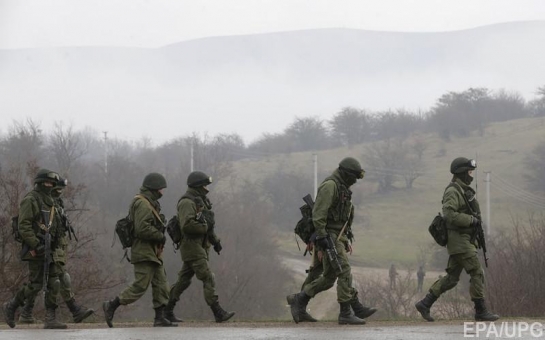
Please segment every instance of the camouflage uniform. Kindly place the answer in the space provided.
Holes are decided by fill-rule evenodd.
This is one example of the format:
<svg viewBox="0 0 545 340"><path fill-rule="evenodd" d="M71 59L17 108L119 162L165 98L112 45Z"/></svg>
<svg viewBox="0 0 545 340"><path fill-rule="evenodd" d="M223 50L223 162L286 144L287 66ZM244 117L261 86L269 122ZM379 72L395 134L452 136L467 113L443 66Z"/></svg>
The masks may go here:
<svg viewBox="0 0 545 340"><path fill-rule="evenodd" d="M221 243L214 230L215 220L212 205L206 196L208 191L205 187L213 181L203 173L198 171L190 174L188 178L188 188L186 192L178 202L177 206L178 218L180 225L182 237L180 252L183 264L178 276L177 282L171 286L169 303L166 309L166 314L169 320L176 319L173 310L182 293L189 287L194 276L203 283L203 290L205 301L212 310L217 322L227 321L236 313L226 312L219 304L216 292L214 275L209 266L209 250L212 245L219 255L222 248Z"/></svg>
<svg viewBox="0 0 545 340"><path fill-rule="evenodd" d="M430 310L434 302L445 292L455 287L458 283L460 274L464 269L470 276L470 295L475 305L475 321L495 321L500 317L487 311L484 301L484 272L477 255L477 245L474 236L477 228L481 225L480 216L480 208L474 191L470 186L473 179L470 173L476 169L476 161L460 157L453 160L451 164L451 172L454 176L451 182L444 191L442 212L448 231L447 250L449 254L449 258L446 270L447 274L435 282L430 288L429 292L424 299L416 303L415 307L427 321L434 321L430 314Z"/></svg>
<svg viewBox="0 0 545 340"><path fill-rule="evenodd" d="M337 282L337 300L340 305L339 324L364 324L364 319L376 312L374 308L364 307L359 300L357 291L353 286L353 278L347 252L351 246L349 244L351 236L350 228L353 220L354 208L351 202L351 192L348 188L359 179L363 178L364 172L359 162L348 156L339 163L339 168L323 181L319 188L312 213L313 224L316 231L316 246L315 251L322 251L324 255L322 259L322 272L320 276L318 271L311 271L313 277L318 275L317 279L303 285L302 291L294 296L288 296L288 302L291 306L292 317L296 323L303 321L315 321L306 311L307 302L317 294L330 288ZM325 241L328 234L330 236L338 253L338 260L340 264L339 272L335 271L335 266L326 254L327 245ZM352 313L352 308L356 314Z"/></svg>
<svg viewBox="0 0 545 340"><path fill-rule="evenodd" d="M3 305L4 316L7 324L11 327L15 327L14 316L18 307L23 305L27 301L34 301L43 286L45 253L44 244L44 238L46 225L45 221L50 220L49 233L51 237L51 247L50 252L54 252L58 248L60 234L62 230L62 223L60 215L56 209L54 201L50 194L52 189L57 183L59 175L46 169L41 169L36 176L34 190L27 194L21 202L20 206L18 222L19 233L23 241L22 260L28 263L29 282L23 285L17 292L14 298ZM46 317L43 328L66 328L66 325L56 321L57 298L60 284L59 279L60 267L53 259L49 266L49 274L45 296Z"/></svg>
<svg viewBox="0 0 545 340"><path fill-rule="evenodd" d="M161 208L158 201L162 196L161 190L166 187L166 181L162 175L155 173L147 174L139 193L133 200L128 214L134 222L134 239L131 248L131 262L134 267L134 274L135 278L131 285L121 292L118 297L103 303L103 308L108 326L113 327L112 322L115 310L121 305L128 305L140 299L145 293L151 283L153 306L155 313L154 326L177 326L164 318L164 308L169 298L167 278L163 263L162 254L166 239L164 233L165 219L163 215L159 215Z"/></svg>

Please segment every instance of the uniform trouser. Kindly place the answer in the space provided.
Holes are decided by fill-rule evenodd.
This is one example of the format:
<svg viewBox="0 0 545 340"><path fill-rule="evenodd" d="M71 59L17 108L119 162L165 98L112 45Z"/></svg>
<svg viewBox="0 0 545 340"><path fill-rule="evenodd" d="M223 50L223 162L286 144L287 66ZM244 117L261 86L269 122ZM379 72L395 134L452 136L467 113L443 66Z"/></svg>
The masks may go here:
<svg viewBox="0 0 545 340"><path fill-rule="evenodd" d="M203 258L198 260L183 262L182 268L178 274L177 282L171 286L170 294L170 298L176 301L178 301L182 293L190 286L193 275L194 276L203 283L203 292L206 303L210 306L219 300L216 294L214 274L210 270L209 264L207 259Z"/></svg>
<svg viewBox="0 0 545 340"><path fill-rule="evenodd" d="M324 250L324 255L322 259L323 275L319 277L304 287L304 291L308 296L313 297L319 293L332 287L337 280L337 299L339 303L348 302L357 297L357 290L352 285L352 277L351 270L344 244L336 239L335 244L338 253L339 261L341 265L341 273L337 275L333 265ZM330 236L334 237L336 235L333 234Z"/></svg>
<svg viewBox="0 0 545 340"><path fill-rule="evenodd" d="M446 269L447 275L436 281L430 288L430 293L438 297L443 293L455 287L459 281L459 277L463 269L470 275L470 288L469 290L471 299L484 299L484 273L476 252L470 252L472 253L457 254L449 256L448 264Z"/></svg>
<svg viewBox="0 0 545 340"><path fill-rule="evenodd" d="M144 295L151 282L152 289L153 309L166 305L169 297L168 290L168 284L165 270L163 265L152 261L146 261L133 264L134 266L134 273L135 279L130 286L125 289L119 296L120 304L127 305L136 301Z"/></svg>
<svg viewBox="0 0 545 340"><path fill-rule="evenodd" d="M34 260L30 261L27 260L29 276L29 282L23 285L17 292L15 297L19 305L23 305L28 300L34 301L37 297L38 294L43 287L44 261L40 260ZM60 284L59 279L59 274L60 270L58 264L54 262L52 262L49 267L49 276L47 284L47 291L45 295L45 307L54 309L58 307L56 299L59 293L59 288Z"/></svg>
<svg viewBox="0 0 545 340"><path fill-rule="evenodd" d="M309 268L307 276L303 284L302 285L301 290L304 290L305 286L309 284L320 277L322 275L323 271L323 264L318 262Z"/></svg>
<svg viewBox="0 0 545 340"><path fill-rule="evenodd" d="M68 272L66 271L66 267L64 262L56 262L58 271L59 285L59 293L65 303L69 301L74 297L74 295L71 289L71 279ZM34 298L27 298L26 300L27 304L30 301L34 302L37 296L34 296Z"/></svg>
<svg viewBox="0 0 545 340"><path fill-rule="evenodd" d="M63 262L59 262L59 267L60 271L59 275L60 285L60 294L64 302L67 302L74 298L74 293L72 292L71 285L71 278L68 272L67 272L65 264Z"/></svg>
<svg viewBox="0 0 545 340"><path fill-rule="evenodd" d="M418 283L417 290L418 292L422 292L423 280L418 279Z"/></svg>

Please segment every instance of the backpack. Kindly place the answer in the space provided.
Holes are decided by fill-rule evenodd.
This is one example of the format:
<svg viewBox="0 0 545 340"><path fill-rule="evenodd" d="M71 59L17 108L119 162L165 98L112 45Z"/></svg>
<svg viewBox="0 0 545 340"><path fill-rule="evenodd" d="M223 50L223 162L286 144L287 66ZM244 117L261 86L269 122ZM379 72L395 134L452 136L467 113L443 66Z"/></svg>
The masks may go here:
<svg viewBox="0 0 545 340"><path fill-rule="evenodd" d="M173 242L173 243L175 250L179 249L182 239L181 228L178 217L179 216L175 215L174 216L170 218L166 225L166 230L168 234Z"/></svg>
<svg viewBox="0 0 545 340"><path fill-rule="evenodd" d="M295 234L301 238L305 244L309 244L311 237L315 232L315 228L312 221L312 208L313 202L309 194L303 198L306 203L298 209L301 211L302 217L297 223L294 230ZM311 205L308 204L311 203Z"/></svg>
<svg viewBox="0 0 545 340"><path fill-rule="evenodd" d="M446 246L448 242L448 229L445 221L440 212L434 218L428 229L429 232L434 239L437 244L441 246ZM451 183L445 188L445 192L449 187L454 186L460 191L462 190L455 183ZM462 196L464 196L462 192Z"/></svg>
<svg viewBox="0 0 545 340"><path fill-rule="evenodd" d="M115 232L119 239L123 249L126 249L132 247L134 236L133 238L134 224L129 214L125 217L118 220L115 225Z"/></svg>
<svg viewBox="0 0 545 340"><path fill-rule="evenodd" d="M440 213L434 217L428 229L429 232L434 239L436 243L442 246L446 246L448 241L448 230L445 221Z"/></svg>

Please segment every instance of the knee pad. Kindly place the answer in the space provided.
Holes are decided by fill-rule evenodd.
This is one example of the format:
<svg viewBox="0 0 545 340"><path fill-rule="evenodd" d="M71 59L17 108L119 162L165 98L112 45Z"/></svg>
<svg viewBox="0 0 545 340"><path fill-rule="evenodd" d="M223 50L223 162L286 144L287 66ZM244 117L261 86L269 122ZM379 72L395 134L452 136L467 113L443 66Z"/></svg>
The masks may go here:
<svg viewBox="0 0 545 340"><path fill-rule="evenodd" d="M61 285L66 289L70 289L71 287L71 278L68 272L64 272L60 277Z"/></svg>
<svg viewBox="0 0 545 340"><path fill-rule="evenodd" d="M61 285L59 278L55 278L52 283L51 289L53 294L58 294L60 290L60 283Z"/></svg>

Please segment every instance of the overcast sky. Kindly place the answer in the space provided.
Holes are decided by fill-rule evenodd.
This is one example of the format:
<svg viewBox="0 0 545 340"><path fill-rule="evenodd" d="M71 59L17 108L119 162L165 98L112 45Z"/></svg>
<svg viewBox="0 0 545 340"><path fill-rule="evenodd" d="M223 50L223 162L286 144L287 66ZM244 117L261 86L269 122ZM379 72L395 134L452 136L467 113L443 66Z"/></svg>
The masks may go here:
<svg viewBox="0 0 545 340"><path fill-rule="evenodd" d="M456 30L509 21L545 20L545 1L537 0L225 0L0 0L0 48L7 49L58 46L94 46L99 45L118 46L157 47L185 40L211 36L247 34L291 30L334 27L394 31L443 31Z"/></svg>
<svg viewBox="0 0 545 340"><path fill-rule="evenodd" d="M439 32L468 29L492 24L516 21L545 20L545 0L190 0L0 0L0 49L10 49L85 46L110 46L155 48L183 41L207 37L252 34L322 28L347 28L380 31L419 32ZM90 108L102 104L93 113L93 127L122 137L126 130L121 117L119 126L113 125L111 110L130 110L132 105L144 111L157 109L156 103L168 104L183 101L179 94L164 98L167 89L157 89L153 92L143 87L139 91L125 84L117 86L125 92L112 94L103 86L91 91L85 79L64 89L69 95L63 94L54 86L44 86L36 74L30 74L30 79L22 79L18 87L10 79L4 80L4 92L0 91L0 102L7 103L0 107L4 121L20 119L28 114L32 119L47 125L49 112L56 112L57 119L74 122L78 128L87 123L83 117L72 115L87 103ZM208 121L218 121L219 126L206 125L212 134L238 132L248 141L265 132L279 132L293 121L294 115L309 116L309 111L327 120L335 111L346 105L359 105L357 101L340 98L330 98L335 104L333 109L320 108L326 113L308 107L309 101L296 104L282 104L274 116L274 124L254 115L252 106L271 106L271 98L266 104L250 102L247 97L233 98L232 108L221 108L244 123L231 119L229 125L208 107L221 107L226 103L205 97L204 104L195 101L196 106L206 111ZM138 119L139 126L131 127L132 139L144 135L150 127L144 119ZM31 51L43 56L37 63L43 62L47 72L47 63L62 62L62 58L56 55L48 60L49 50ZM392 105L383 105L379 108L386 109L395 104L415 109L410 103L395 103L385 96L393 91L381 91L383 99ZM373 99L360 95L363 107L373 107ZM46 81L67 82L72 78L62 74ZM418 104L418 109L430 107L437 96ZM181 133L186 134L196 131L194 127L188 126ZM502 83L498 86L516 90L511 83ZM138 96L138 100L122 100L129 95ZM381 90L379 85L369 84L375 92ZM71 107L65 98L72 98L76 106ZM245 125L251 125L250 132L240 130ZM250 111L246 116L242 115L245 104ZM470 86L484 86L480 79ZM164 133L164 139L174 137L173 133ZM7 131L5 123L0 129L0 133ZM529 84L532 90L541 84ZM188 111L180 106L177 110L181 112ZM360 89L362 94L374 92ZM25 77L11 75L17 80ZM453 90L453 84L444 90ZM170 107L160 109L166 113ZM41 107L46 101L49 107Z"/></svg>

